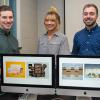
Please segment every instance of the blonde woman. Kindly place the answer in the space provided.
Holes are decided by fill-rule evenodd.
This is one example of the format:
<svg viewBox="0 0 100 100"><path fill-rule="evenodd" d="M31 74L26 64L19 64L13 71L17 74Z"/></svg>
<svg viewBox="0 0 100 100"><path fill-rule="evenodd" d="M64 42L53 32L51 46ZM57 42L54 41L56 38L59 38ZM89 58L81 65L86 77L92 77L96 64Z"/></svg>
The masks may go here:
<svg viewBox="0 0 100 100"><path fill-rule="evenodd" d="M51 54L58 55L62 54L60 55L65 55L69 54L69 49L67 37L62 33L59 32L60 24L61 23L59 14L57 13L57 9L55 7L51 7L49 11L47 13L44 19L44 25L46 29L46 33L44 34L39 38L38 51L39 54Z"/></svg>

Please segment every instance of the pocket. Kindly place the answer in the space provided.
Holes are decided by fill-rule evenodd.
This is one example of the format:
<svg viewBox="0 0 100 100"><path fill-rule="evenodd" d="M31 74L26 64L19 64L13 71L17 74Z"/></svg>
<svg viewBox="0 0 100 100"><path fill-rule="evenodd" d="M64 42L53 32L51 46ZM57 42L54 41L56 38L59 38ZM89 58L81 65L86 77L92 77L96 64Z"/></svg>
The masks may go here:
<svg viewBox="0 0 100 100"><path fill-rule="evenodd" d="M59 53L60 43L54 42L52 43L50 43L49 46L49 52L51 52L53 54L58 54Z"/></svg>

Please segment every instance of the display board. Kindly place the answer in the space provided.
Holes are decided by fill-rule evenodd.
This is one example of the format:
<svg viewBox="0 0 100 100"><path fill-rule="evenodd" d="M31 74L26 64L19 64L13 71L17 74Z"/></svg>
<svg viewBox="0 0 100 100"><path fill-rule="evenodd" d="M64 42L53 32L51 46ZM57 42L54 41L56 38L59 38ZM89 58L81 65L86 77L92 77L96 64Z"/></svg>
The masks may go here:
<svg viewBox="0 0 100 100"><path fill-rule="evenodd" d="M31 93L38 94L47 93L45 94L51 93L49 94L54 93L52 88L54 88L54 73L53 71L55 67L53 62L54 60L54 56L52 55L43 55L21 54L4 54L6 55L2 55L2 81L1 90L4 92L16 92L21 93L19 92L26 93ZM50 88L49 90L46 88Z"/></svg>
<svg viewBox="0 0 100 100"><path fill-rule="evenodd" d="M57 80L57 93L60 94L80 96L90 96L99 97L100 91L100 56L76 56L68 55L70 56L66 55L61 55L57 57L57 64L58 62L57 71L57 77L58 75Z"/></svg>

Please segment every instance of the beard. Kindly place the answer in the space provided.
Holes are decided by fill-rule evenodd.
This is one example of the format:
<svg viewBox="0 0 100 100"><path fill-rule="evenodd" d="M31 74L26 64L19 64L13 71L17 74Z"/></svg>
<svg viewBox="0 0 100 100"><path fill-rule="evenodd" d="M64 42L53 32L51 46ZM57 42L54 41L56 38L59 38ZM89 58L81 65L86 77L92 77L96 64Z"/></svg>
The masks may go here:
<svg viewBox="0 0 100 100"><path fill-rule="evenodd" d="M95 25L96 24L96 20L93 21L93 19L85 19L87 20L83 20L83 21L87 27L91 27Z"/></svg>

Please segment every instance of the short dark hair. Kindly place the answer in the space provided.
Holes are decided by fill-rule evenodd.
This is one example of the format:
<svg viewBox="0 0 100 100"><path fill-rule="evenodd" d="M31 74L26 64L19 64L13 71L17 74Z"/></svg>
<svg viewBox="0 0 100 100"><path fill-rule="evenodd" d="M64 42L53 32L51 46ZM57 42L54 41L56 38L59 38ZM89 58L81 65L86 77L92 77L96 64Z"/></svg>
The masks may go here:
<svg viewBox="0 0 100 100"><path fill-rule="evenodd" d="M13 13L13 9L9 6L5 5L1 5L0 8L0 12L3 11L12 11Z"/></svg>
<svg viewBox="0 0 100 100"><path fill-rule="evenodd" d="M98 15L98 9L96 5L91 3L92 4L86 4L83 9L83 13L85 8L94 7L96 11L97 17Z"/></svg>

